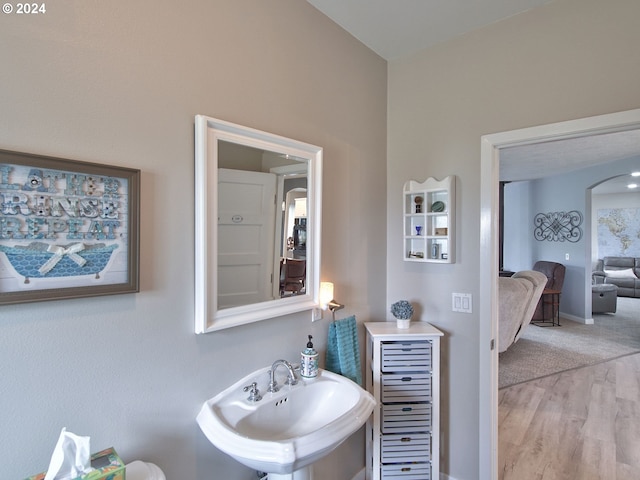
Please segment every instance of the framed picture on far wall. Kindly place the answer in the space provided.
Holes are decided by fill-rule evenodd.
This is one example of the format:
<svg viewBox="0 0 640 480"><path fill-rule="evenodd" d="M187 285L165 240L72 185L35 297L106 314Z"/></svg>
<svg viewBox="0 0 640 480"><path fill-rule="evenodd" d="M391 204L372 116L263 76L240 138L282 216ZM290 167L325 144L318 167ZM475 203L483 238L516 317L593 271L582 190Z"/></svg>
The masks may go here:
<svg viewBox="0 0 640 480"><path fill-rule="evenodd" d="M139 292L139 210L140 170L8 151L0 150L0 305L7 304L135 292Z"/></svg>

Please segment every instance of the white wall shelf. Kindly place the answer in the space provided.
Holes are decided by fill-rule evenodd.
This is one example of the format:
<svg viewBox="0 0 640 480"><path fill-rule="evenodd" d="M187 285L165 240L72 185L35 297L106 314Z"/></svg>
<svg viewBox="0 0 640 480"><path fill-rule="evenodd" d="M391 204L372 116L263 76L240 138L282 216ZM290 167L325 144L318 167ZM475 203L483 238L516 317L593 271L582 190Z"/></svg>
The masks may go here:
<svg viewBox="0 0 640 480"><path fill-rule="evenodd" d="M364 324L367 332L366 389L378 400L378 405L367 423L367 451L366 480L422 480L439 479L439 465L440 411L439 407L440 385L440 337L444 334L427 322L412 322L408 329L398 329L395 322L370 322Z"/></svg>
<svg viewBox="0 0 640 480"><path fill-rule="evenodd" d="M451 175L440 181L434 178L428 178L423 184L412 180L406 182L403 189L403 250L404 260L414 262L455 263L455 176Z"/></svg>

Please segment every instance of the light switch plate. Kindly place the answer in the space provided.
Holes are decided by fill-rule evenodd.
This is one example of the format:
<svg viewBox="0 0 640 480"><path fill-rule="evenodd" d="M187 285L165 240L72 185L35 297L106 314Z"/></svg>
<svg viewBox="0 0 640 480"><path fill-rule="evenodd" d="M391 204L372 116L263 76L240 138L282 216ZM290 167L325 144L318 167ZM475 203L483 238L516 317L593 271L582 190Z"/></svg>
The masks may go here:
<svg viewBox="0 0 640 480"><path fill-rule="evenodd" d="M472 294L468 293L452 293L452 311L457 312L468 313L472 313Z"/></svg>

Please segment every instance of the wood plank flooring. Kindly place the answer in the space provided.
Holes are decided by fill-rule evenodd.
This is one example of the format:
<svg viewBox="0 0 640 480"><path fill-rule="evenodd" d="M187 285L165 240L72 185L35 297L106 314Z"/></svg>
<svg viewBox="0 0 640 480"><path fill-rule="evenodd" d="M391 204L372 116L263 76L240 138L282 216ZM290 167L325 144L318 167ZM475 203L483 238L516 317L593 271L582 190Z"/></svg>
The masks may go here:
<svg viewBox="0 0 640 480"><path fill-rule="evenodd" d="M640 354L633 354L595 365L580 368L505 388L499 391L499 480L640 480Z"/></svg>

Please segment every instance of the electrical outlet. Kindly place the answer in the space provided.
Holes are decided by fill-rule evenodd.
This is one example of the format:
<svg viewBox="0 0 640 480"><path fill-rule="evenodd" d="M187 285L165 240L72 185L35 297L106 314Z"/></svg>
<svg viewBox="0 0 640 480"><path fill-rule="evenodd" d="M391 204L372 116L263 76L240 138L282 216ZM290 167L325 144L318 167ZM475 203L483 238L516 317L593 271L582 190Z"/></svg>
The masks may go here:
<svg viewBox="0 0 640 480"><path fill-rule="evenodd" d="M565 255L565 260L569 260L570 259L570 255L571 254L567 253Z"/></svg>
<svg viewBox="0 0 640 480"><path fill-rule="evenodd" d="M313 308L312 313L312 322L314 322L322 319L323 317L323 310L320 308Z"/></svg>

